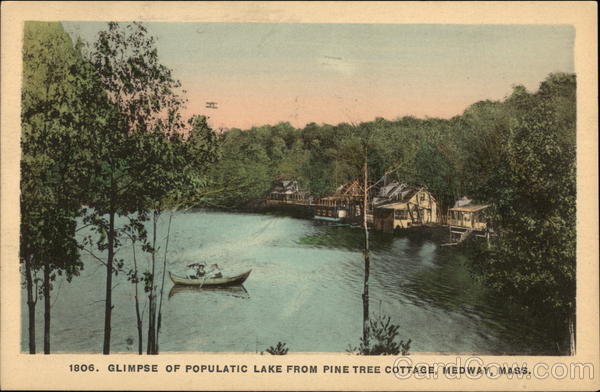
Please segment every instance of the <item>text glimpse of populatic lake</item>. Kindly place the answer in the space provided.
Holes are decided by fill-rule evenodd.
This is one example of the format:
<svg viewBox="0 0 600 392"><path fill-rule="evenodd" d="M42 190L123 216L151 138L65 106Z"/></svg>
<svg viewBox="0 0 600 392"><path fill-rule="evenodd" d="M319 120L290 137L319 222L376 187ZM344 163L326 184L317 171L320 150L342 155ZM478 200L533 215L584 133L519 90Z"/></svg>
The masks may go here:
<svg viewBox="0 0 600 392"><path fill-rule="evenodd" d="M320 224L314 221L274 215L213 212L174 213L168 251L167 270L183 275L187 264L200 261L219 264L226 276L252 269L252 273L242 287L209 290L177 287L166 277L160 345L160 352L259 352L282 341L292 352L345 352L349 345L357 346L362 332L362 293L363 285L362 230L355 228ZM393 322L400 325L399 339L412 339L410 352L504 354L542 354L544 345L543 337L512 313L497 307L470 276L460 249L444 247L431 241L371 232L371 248L370 307L373 314L389 314ZM61 277L55 282L52 298L51 352L102 352L106 268L91 256L84 253L85 270L69 284ZM132 285L123 272L114 278L111 352L137 352L137 335ZM36 317L38 347L43 347L43 299L39 298ZM164 213L159 224L160 266L162 262L169 213ZM26 294L22 293L22 350L27 351L27 315ZM131 264L132 248L124 245L116 255ZM146 265L150 258L136 249L139 265ZM146 339L147 313L144 309L144 339Z"/></svg>

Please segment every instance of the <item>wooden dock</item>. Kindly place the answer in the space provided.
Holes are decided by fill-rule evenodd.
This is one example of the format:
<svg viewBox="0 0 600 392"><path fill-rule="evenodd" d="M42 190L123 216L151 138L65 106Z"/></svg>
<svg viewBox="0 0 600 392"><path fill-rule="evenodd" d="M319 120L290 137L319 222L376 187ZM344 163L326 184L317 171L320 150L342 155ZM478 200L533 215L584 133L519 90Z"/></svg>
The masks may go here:
<svg viewBox="0 0 600 392"><path fill-rule="evenodd" d="M362 205L358 202L346 200L336 200L316 198L295 198L272 199L265 199L265 206L291 206L302 207L311 209L313 214L316 219L333 220L340 222L349 223L359 222L362 218ZM367 218L371 215L372 222L372 215L367 211Z"/></svg>

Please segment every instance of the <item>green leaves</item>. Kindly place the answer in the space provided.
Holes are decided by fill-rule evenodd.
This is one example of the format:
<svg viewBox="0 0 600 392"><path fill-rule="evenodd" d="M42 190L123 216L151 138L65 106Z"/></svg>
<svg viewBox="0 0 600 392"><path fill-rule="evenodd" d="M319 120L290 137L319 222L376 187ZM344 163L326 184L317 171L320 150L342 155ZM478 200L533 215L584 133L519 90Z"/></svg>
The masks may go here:
<svg viewBox="0 0 600 392"><path fill-rule="evenodd" d="M22 122L21 199L21 262L32 263L33 270L45 265L56 271L49 276L61 275L64 270L69 281L82 267L79 257L79 250L75 240L75 218L79 215L80 199L83 188L78 166L86 157L80 153L82 141L78 128L78 116L74 108L80 104L81 98L78 88L78 65L79 57L68 36L59 23L27 22L24 27L23 60L22 107L21 118Z"/></svg>
<svg viewBox="0 0 600 392"><path fill-rule="evenodd" d="M409 355L410 346L412 339L397 341L400 326L391 322L391 317L380 314L378 316L370 319L369 324L369 332L370 336L368 345L362 338L358 348L350 347L348 351L355 352L359 355Z"/></svg>
<svg viewBox="0 0 600 392"><path fill-rule="evenodd" d="M440 151L439 146L429 143L425 143L417 153L415 157L415 177L418 184L427 184L427 188L434 194L443 211L451 207L459 194L459 181L455 168Z"/></svg>
<svg viewBox="0 0 600 392"><path fill-rule="evenodd" d="M565 338L568 317L575 311L576 223L576 186L575 115L575 84L573 75L552 75L540 87L538 93L530 94L520 88L507 100L505 109L510 117L509 128L500 135L498 164L494 175L481 180L480 193L495 204L495 220L500 229L499 236L492 249L483 254L478 269L487 284L508 300L520 304L541 319L554 334L551 338L558 342Z"/></svg>

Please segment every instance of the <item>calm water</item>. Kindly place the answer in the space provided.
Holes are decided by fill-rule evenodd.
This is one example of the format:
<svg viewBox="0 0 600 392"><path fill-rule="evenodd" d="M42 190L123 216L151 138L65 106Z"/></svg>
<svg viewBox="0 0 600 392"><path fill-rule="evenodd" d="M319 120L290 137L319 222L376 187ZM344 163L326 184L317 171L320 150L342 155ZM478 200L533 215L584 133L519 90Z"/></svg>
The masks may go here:
<svg viewBox="0 0 600 392"><path fill-rule="evenodd" d="M209 212L176 213L173 218L168 253L167 269L176 273L184 272L187 264L201 260L219 263L226 276L253 269L244 287L217 290L174 288L167 276L160 344L160 351L241 352L260 352L280 341L286 342L291 352L344 352L350 344L357 346L362 329L362 233L360 229L322 225L312 221L270 215ZM371 311L375 314L388 314L400 327L400 339L412 338L411 352L482 353L492 354L509 353L534 354L543 352L543 338L509 312L502 310L483 295L483 290L470 278L459 250L444 248L433 242L372 232L372 266L370 284ZM103 335L105 268L91 256L84 254L85 270L70 283L58 279L53 292L51 343L53 352L101 352ZM113 302L112 352L137 352L137 336L132 286L122 273L114 278ZM43 347L43 304L41 299L37 307L37 329L38 347ZM22 304L22 349L27 350L27 310L23 293ZM168 218L166 213L160 223L161 263ZM122 247L117 254L128 264L132 261L132 247ZM137 248L138 264L143 266L150 259Z"/></svg>

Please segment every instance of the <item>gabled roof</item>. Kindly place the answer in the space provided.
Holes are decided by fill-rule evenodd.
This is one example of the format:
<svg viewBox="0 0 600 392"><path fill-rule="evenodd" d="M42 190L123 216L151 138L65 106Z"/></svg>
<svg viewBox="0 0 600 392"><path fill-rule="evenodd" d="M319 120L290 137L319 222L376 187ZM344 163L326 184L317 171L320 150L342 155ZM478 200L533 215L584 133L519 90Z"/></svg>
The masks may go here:
<svg viewBox="0 0 600 392"><path fill-rule="evenodd" d="M393 182L382 187L379 192L377 196L373 200L373 204L376 206L380 206L398 202L401 203L405 203L411 199L415 194L422 190L427 192L426 188L420 187L416 187L407 185L406 183Z"/></svg>
<svg viewBox="0 0 600 392"><path fill-rule="evenodd" d="M388 203L398 198L398 194L402 192L406 187L407 189L407 184L397 182L393 182L386 185L382 186L377 194L373 199L373 204L376 205Z"/></svg>
<svg viewBox="0 0 600 392"><path fill-rule="evenodd" d="M399 199L394 201L389 201L386 203L376 204L374 208L389 209L397 209L401 207L406 207L406 203L408 203L418 192L422 191L429 192L424 188L416 188L412 187L401 193ZM435 199L430 195L431 199L435 201Z"/></svg>
<svg viewBox="0 0 600 392"><path fill-rule="evenodd" d="M381 187L381 188L378 194L378 196L383 197L390 197L396 194L409 186L405 183L393 182Z"/></svg>

